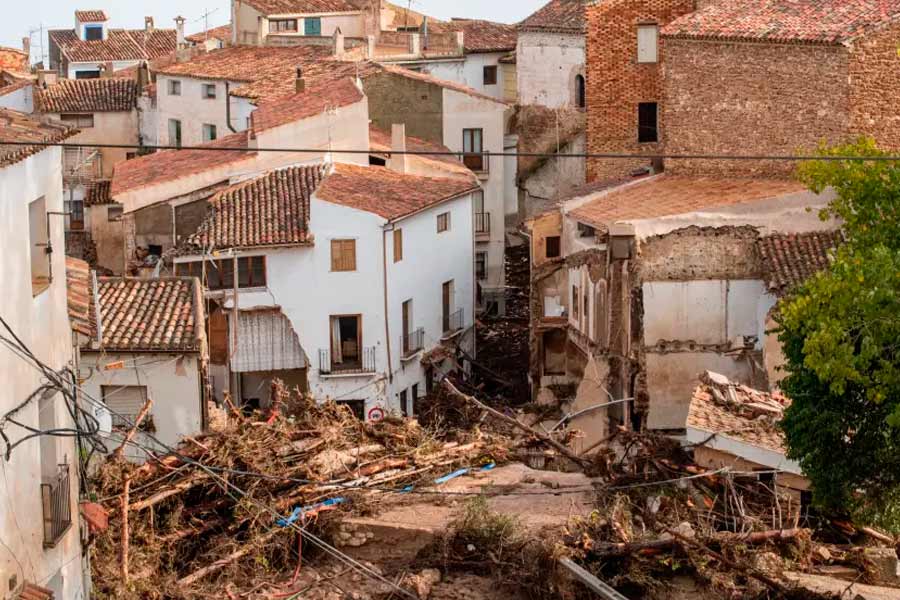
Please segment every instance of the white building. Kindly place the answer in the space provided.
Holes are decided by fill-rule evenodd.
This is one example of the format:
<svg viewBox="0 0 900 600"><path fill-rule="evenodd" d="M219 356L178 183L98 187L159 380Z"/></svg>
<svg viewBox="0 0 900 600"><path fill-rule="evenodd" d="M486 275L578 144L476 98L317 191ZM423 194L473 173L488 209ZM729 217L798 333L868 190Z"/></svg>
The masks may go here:
<svg viewBox="0 0 900 600"><path fill-rule="evenodd" d="M584 0L551 0L548 4L521 22L518 27L518 42L516 62L517 70L519 105L541 105L552 108L575 107L584 107L586 87L585 72L585 24Z"/></svg>
<svg viewBox="0 0 900 600"><path fill-rule="evenodd" d="M277 170L224 190L211 200L210 215L176 260L176 273L204 277L215 309L210 314L211 362L227 358L226 366L212 370L216 392L229 388L246 404L268 406L270 381L276 377L310 392L317 398L349 403L360 417L375 418L390 412L412 415L416 399L424 395L436 373L423 365L422 356L442 344L461 345L470 353L474 352L473 196L479 189L472 179L423 177L389 169L341 164L316 164ZM403 161L392 160L392 167L403 169Z"/></svg>
<svg viewBox="0 0 900 600"><path fill-rule="evenodd" d="M57 371L73 368L73 342L67 312L62 183L60 148L6 147L0 149L0 273L4 294L0 317L42 363ZM83 570L78 508L79 457L73 438L42 436L24 441L0 459L0 538L0 578L5 592L15 597L27 584L41 586L61 598L79 600L87 597ZM0 344L0 410L4 415L20 405L45 383L43 374L4 344ZM42 393L16 411L14 419L22 425L41 430L74 427L62 393ZM61 142L74 132L60 125L42 123L25 115L0 108L0 129L4 138L20 141ZM13 444L29 435L29 431L8 420L2 425L4 434ZM0 334L11 339L10 332L0 325Z"/></svg>
<svg viewBox="0 0 900 600"><path fill-rule="evenodd" d="M108 434L106 444L111 451L120 444L122 433L130 429L147 400L153 401L149 412L134 440L136 444L162 452L168 447L176 446L187 436L199 433L207 427L206 394L207 355L203 293L198 279L187 277L162 277L153 279L99 278L94 296L98 302L90 338L81 347L79 367L85 393L105 404L108 408L95 407L95 414ZM147 453L132 445L125 449L125 455L133 460L141 461L147 458Z"/></svg>
<svg viewBox="0 0 900 600"><path fill-rule="evenodd" d="M179 33L171 29L155 29L153 17L146 17L144 30L110 29L107 16L103 10L81 10L75 12L75 25L73 29L48 31L49 51L49 67L62 77L72 79L99 78L103 70L117 71L138 65L142 61L156 59L174 54L178 43L184 43L182 28Z"/></svg>

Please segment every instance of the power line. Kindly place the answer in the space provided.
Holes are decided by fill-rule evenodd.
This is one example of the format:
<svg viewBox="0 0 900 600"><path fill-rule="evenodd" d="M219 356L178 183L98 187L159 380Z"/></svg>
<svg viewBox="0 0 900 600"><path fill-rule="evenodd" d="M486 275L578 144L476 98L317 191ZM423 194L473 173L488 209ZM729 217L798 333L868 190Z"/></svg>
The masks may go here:
<svg viewBox="0 0 900 600"><path fill-rule="evenodd" d="M661 153L649 154L627 153L580 153L492 152L488 151L474 153L434 150L409 150L403 151L368 149L342 149L336 150L268 147L262 148L226 146L184 146L55 142L8 141L0 140L0 146L83 148L142 150L146 151L171 150L215 152L318 154L322 153L359 155L380 154L396 155L461 157L474 154L489 157L568 158L624 160L651 160L655 159L676 160L774 161L783 162L806 162L813 161L836 162L848 161L863 162L900 162L900 156L857 156L773 155L712 154L708 153L686 154L671 154Z"/></svg>

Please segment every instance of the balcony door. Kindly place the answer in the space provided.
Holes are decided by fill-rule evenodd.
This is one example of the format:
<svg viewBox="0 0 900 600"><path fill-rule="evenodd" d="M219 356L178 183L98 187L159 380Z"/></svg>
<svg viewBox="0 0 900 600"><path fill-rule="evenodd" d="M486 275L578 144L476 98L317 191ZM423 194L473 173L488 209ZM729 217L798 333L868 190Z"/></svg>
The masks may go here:
<svg viewBox="0 0 900 600"><path fill-rule="evenodd" d="M412 300L408 300L402 303L402 325L403 347L403 355L405 356L410 353L411 347L410 336L412 332L411 322L412 318Z"/></svg>
<svg viewBox="0 0 900 600"><path fill-rule="evenodd" d="M453 311L453 281L451 280L442 284L442 331L447 332L451 330L451 315Z"/></svg>
<svg viewBox="0 0 900 600"><path fill-rule="evenodd" d="M331 334L331 358L332 368L337 370L344 369L362 369L361 351L362 343L361 315L349 315L347 316L332 316L330 320Z"/></svg>
<svg viewBox="0 0 900 600"><path fill-rule="evenodd" d="M483 129L463 129L463 140L464 164L473 171L478 172L484 171Z"/></svg>

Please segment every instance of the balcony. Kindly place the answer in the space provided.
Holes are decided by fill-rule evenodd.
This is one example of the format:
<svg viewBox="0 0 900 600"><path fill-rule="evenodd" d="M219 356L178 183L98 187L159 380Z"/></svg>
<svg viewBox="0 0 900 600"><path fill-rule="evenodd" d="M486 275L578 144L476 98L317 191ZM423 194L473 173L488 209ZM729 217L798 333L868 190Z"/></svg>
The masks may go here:
<svg viewBox="0 0 900 600"><path fill-rule="evenodd" d="M401 340L402 358L406 359L411 357L424 348L424 328L419 328L405 336L401 336Z"/></svg>
<svg viewBox="0 0 900 600"><path fill-rule="evenodd" d="M57 475L49 481L41 484L41 493L43 513L44 535L44 546L48 548L53 547L61 540L72 524L71 513L69 465L59 465Z"/></svg>
<svg viewBox="0 0 900 600"><path fill-rule="evenodd" d="M376 347L366 347L359 351L349 348L344 348L340 356L334 355L330 349L319 349L319 372L324 375L365 375L375 373L376 369L375 365Z"/></svg>
<svg viewBox="0 0 900 600"><path fill-rule="evenodd" d="M462 161L466 167L477 174L487 176L490 172L490 154L486 152L480 152L476 153L463 153L461 156Z"/></svg>
<svg viewBox="0 0 900 600"><path fill-rule="evenodd" d="M443 318L443 330L445 338L452 336L461 330L465 327L464 312L463 308L456 311L450 314L445 314Z"/></svg>
<svg viewBox="0 0 900 600"><path fill-rule="evenodd" d="M476 212L474 215L474 227L476 236L489 236L491 232L491 215L487 212Z"/></svg>

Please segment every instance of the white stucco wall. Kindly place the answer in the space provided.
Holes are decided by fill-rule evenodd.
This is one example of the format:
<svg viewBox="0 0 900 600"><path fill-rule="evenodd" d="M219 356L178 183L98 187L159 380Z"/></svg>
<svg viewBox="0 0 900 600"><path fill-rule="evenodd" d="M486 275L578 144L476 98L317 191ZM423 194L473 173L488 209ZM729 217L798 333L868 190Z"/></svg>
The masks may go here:
<svg viewBox="0 0 900 600"><path fill-rule="evenodd" d="M116 144L134 146L139 143L139 118L137 110L127 111L99 112L93 113L94 121L94 126L90 128L82 127L77 135L69 138L68 143L91 144ZM135 148L99 148L101 157L102 177L107 178L112 177L114 165L126 159L126 153L135 152ZM48 117L59 120L61 113L44 113Z"/></svg>
<svg viewBox="0 0 900 600"><path fill-rule="evenodd" d="M517 47L517 82L519 102L524 105L543 105L553 108L576 106L575 85L575 76L584 73L585 59L585 36L581 35L529 32L520 32Z"/></svg>
<svg viewBox="0 0 900 600"><path fill-rule="evenodd" d="M28 114L32 114L34 110L33 95L33 85L28 85L4 94L2 89L0 89L0 108L5 108Z"/></svg>
<svg viewBox="0 0 900 600"><path fill-rule="evenodd" d="M0 460L0 535L4 543L0 548L0 578L6 591L6 582L15 574L20 585L25 579L52 588L59 598L79 600L85 597L81 571L81 551L77 510L78 486L76 449L71 438L30 439L14 450L9 461ZM36 297L32 296L28 204L41 197L45 198L47 211L62 211L61 149L52 148L0 170L0 279L3 283L3 301L0 314L37 357L55 370L72 366L72 345L67 313L63 224L62 217L50 217L53 279L50 287ZM55 465L42 463L41 445L54 450L56 461L67 461L70 466L72 527L54 548L43 548L43 520L40 485L43 473L54 472ZM42 384L42 376L0 344L0 410L4 414L19 404ZM57 427L70 427L71 422L60 395L55 395L51 405ZM38 402L32 402L18 413L18 419L33 427L39 427ZM5 431L13 440L20 439L25 431L8 424Z"/></svg>
<svg viewBox="0 0 900 600"><path fill-rule="evenodd" d="M70 79L76 79L78 71L96 71L101 69L107 63L103 62L69 62L66 77ZM113 61L113 70L117 71L133 67L139 64L139 60L132 60L128 61Z"/></svg>
<svg viewBox="0 0 900 600"><path fill-rule="evenodd" d="M498 61L507 53L472 53L465 55L464 59L436 61L425 63L423 70L439 78L465 85L481 93L501 100L505 100L504 74ZM497 77L496 84L484 85L484 66L497 66Z"/></svg>
<svg viewBox="0 0 900 600"><path fill-rule="evenodd" d="M487 152L502 153L504 148L505 118L506 104L462 93L445 88L443 121L444 145L454 152L463 152L463 129L483 129L483 149ZM477 251L488 252L488 271L485 286L499 288L505 285L505 207L506 189L505 162L502 157L490 157L489 174L480 175L484 192L485 211L490 213L491 230L489 241L478 241Z"/></svg>
<svg viewBox="0 0 900 600"><path fill-rule="evenodd" d="M216 125L218 138L227 136L235 133L228 128L226 84L224 80L210 80L187 77L174 77L160 74L157 79L157 138L165 145L170 144L168 129L170 119L180 120L182 129L182 145L191 146L203 143L202 133L204 124ZM247 130L246 115L236 115L232 114L231 126L237 131ZM203 96L203 87L207 84L216 85L216 99L208 99ZM181 95L169 95L169 81L181 81ZM241 85L235 82L227 82L232 90Z"/></svg>
<svg viewBox="0 0 900 600"><path fill-rule="evenodd" d="M85 393L97 400L104 401L102 386L111 386L113 395L116 388L123 386L146 386L148 396L154 401L150 412L156 430L151 434L167 447L177 445L185 436L199 433L202 428L201 382L199 354L115 353L102 354L95 352L81 351L80 373L87 378L82 386ZM131 446L125 449L129 459L141 462L148 456L138 448ZM138 434L135 439L137 444L166 451L144 434ZM112 450L119 445L120 435L113 433L106 436L108 449ZM105 370L104 366L123 360L127 368L116 370ZM95 405L92 412L100 418L104 410Z"/></svg>

